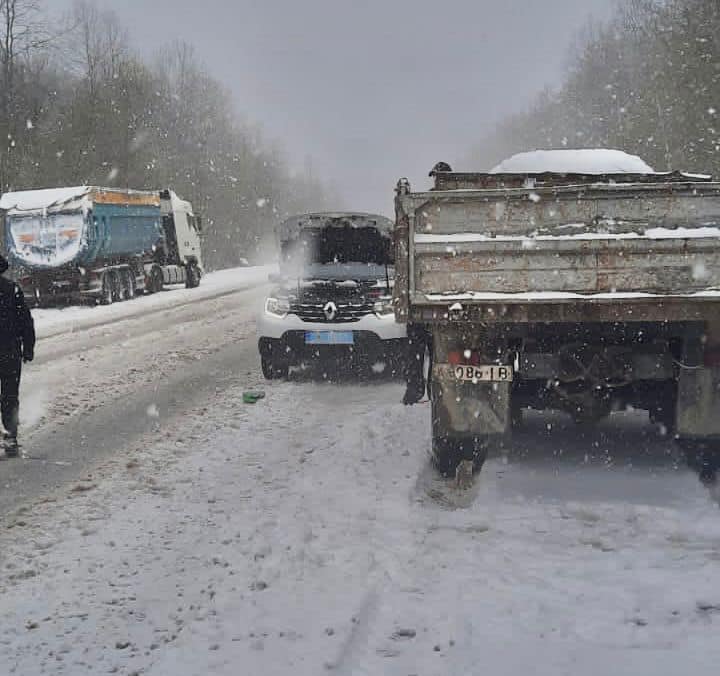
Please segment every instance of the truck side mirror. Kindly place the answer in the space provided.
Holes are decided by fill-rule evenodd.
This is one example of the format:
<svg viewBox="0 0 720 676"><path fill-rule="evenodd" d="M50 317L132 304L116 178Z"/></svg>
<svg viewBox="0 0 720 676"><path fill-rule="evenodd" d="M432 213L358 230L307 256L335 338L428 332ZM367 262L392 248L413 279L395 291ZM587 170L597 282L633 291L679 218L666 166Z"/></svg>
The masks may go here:
<svg viewBox="0 0 720 676"><path fill-rule="evenodd" d="M201 216L195 216L195 226L198 233L202 233L203 229L202 220Z"/></svg>

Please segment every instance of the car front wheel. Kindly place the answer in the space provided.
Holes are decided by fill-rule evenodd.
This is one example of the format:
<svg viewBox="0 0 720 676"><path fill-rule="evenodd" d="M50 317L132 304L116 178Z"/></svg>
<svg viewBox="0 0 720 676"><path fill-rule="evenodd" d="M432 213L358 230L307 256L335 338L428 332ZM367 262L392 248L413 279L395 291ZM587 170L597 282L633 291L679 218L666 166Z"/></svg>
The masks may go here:
<svg viewBox="0 0 720 676"><path fill-rule="evenodd" d="M264 377L268 380L287 378L289 371L289 364L285 362L280 362L269 357L261 357L261 366Z"/></svg>

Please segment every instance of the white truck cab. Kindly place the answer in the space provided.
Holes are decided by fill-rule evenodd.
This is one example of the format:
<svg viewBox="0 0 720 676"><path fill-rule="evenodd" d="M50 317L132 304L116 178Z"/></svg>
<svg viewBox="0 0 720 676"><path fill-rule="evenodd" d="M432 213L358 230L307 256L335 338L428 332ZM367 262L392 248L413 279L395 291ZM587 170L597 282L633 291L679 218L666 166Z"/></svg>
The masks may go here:
<svg viewBox="0 0 720 676"><path fill-rule="evenodd" d="M163 279L164 284L184 283L191 288L197 286L203 273L201 250L201 223L199 217L195 216L190 202L180 199L173 190L162 190L160 194L160 204L166 243L166 249L161 255L164 259L162 267Z"/></svg>

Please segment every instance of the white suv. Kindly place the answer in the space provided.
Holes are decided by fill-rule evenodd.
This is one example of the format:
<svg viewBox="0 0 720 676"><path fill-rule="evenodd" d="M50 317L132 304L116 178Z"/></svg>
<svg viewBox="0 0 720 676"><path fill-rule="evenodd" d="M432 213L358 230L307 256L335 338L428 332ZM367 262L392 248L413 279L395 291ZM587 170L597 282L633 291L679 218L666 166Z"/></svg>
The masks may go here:
<svg viewBox="0 0 720 676"><path fill-rule="evenodd" d="M267 299L257 323L259 346L263 373L267 379L286 377L291 366L332 359L350 367L368 368L377 372L400 373L406 351L406 326L396 323L392 303L393 268L392 263L392 223L381 216L354 213L305 214L286 221L280 229L281 274L270 277L277 284Z"/></svg>

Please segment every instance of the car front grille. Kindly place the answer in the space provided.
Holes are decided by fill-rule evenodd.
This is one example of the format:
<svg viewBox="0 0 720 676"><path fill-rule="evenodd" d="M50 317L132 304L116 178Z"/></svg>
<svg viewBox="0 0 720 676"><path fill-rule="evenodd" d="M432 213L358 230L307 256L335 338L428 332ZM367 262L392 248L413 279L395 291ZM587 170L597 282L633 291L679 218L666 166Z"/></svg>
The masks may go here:
<svg viewBox="0 0 720 676"><path fill-rule="evenodd" d="M328 304L327 302L303 302L290 304L290 313L295 314L303 321L307 322L328 323L344 323L357 322L363 317L373 313L373 305L365 302L351 302L343 301L334 303L336 310L334 317L328 317L325 310Z"/></svg>

